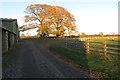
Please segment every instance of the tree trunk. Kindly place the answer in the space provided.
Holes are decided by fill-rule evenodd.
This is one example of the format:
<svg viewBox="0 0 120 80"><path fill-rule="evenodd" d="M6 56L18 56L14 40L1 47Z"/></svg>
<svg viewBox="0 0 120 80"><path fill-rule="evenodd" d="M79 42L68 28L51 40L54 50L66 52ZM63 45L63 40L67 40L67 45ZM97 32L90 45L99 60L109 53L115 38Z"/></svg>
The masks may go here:
<svg viewBox="0 0 120 80"><path fill-rule="evenodd" d="M58 39L60 35L58 34L56 34L56 36Z"/></svg>

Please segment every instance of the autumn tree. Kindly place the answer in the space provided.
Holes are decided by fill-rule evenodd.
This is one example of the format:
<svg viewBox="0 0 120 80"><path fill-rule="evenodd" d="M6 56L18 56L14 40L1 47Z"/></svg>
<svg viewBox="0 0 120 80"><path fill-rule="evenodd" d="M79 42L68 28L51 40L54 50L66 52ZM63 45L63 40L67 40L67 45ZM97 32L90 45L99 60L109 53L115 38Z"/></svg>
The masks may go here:
<svg viewBox="0 0 120 80"><path fill-rule="evenodd" d="M86 36L87 34L83 32L81 32L82 37L83 36Z"/></svg>
<svg viewBox="0 0 120 80"><path fill-rule="evenodd" d="M104 35L104 33L103 32L99 32L99 35Z"/></svg>
<svg viewBox="0 0 120 80"><path fill-rule="evenodd" d="M50 8L46 11L45 11L47 16L48 13L49 19L49 23L52 23L50 25L52 30L52 34L54 34L58 37L65 34L66 33L69 35L76 31L76 28L74 16L69 13L68 11L61 7L57 6L51 6L53 7L48 7Z"/></svg>
<svg viewBox="0 0 120 80"><path fill-rule="evenodd" d="M116 35L116 33L114 32L110 32L109 35Z"/></svg>
<svg viewBox="0 0 120 80"><path fill-rule="evenodd" d="M27 30L28 29L38 28L38 30L37 30L39 34L43 37L47 35L52 34L56 35L57 37L61 36L65 34L69 34L70 35L76 31L76 28L74 16L67 11L67 10L62 7L58 6L54 6L39 4L33 4L35 5L31 5L27 7L25 13L26 13L28 14L24 17L24 21L26 22L24 26L26 26Z"/></svg>

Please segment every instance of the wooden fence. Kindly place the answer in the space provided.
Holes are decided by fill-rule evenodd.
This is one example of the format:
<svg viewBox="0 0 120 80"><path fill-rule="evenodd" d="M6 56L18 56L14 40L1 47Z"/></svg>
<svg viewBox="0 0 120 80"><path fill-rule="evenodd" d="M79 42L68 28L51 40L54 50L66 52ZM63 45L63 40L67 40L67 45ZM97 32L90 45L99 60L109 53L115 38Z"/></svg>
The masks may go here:
<svg viewBox="0 0 120 80"><path fill-rule="evenodd" d="M75 39L66 39L66 43L65 43L68 48L71 48L76 50L80 50L81 46L80 48L80 44L82 46L84 45L78 43L83 43L85 45L86 51L89 55L89 53L93 53L104 54L106 56L110 54L115 55L120 55L120 43L118 42L113 42L111 43L106 41L102 42L95 42L91 40L85 41L81 41L78 39L79 40Z"/></svg>
<svg viewBox="0 0 120 80"><path fill-rule="evenodd" d="M87 53L100 53L103 52L105 56L106 55L108 54L106 53L118 54L119 56L120 52L118 50L120 50L119 45L120 47L120 44L118 43L107 43L106 41L104 42L97 42L85 41L84 44L85 42L86 46ZM110 47L107 45L115 45L119 47L114 47L110 46ZM114 50L110 51L110 49L112 49ZM92 45L90 44L94 44L94 46ZM115 50L117 51L112 51ZM99 44L101 45L98 45ZM93 49L93 47L94 47L94 48ZM96 52L96 51L97 51L98 52Z"/></svg>

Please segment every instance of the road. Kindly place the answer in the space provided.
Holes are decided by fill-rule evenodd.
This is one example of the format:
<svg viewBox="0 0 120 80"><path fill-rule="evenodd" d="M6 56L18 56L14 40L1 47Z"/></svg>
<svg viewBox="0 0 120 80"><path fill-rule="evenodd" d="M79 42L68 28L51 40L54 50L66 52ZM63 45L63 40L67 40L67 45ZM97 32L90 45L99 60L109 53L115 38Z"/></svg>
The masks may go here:
<svg viewBox="0 0 120 80"><path fill-rule="evenodd" d="M23 42L25 43L24 44L21 48L21 50L20 50L12 61L12 62L3 72L3 78L88 78L90 77L86 74L82 72L70 63L67 62L59 58L53 54L48 50L47 51L46 46L47 42L43 41L39 42L39 43L36 41L27 40Z"/></svg>

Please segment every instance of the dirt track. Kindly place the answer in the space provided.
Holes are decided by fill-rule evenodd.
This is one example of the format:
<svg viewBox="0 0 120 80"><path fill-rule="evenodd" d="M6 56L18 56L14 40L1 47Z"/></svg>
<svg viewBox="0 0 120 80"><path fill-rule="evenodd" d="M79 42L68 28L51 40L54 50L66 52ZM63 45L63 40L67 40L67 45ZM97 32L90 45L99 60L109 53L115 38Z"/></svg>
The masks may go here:
<svg viewBox="0 0 120 80"><path fill-rule="evenodd" d="M35 40L31 41L32 40L27 40L22 43L24 43L23 47L20 48L23 48L19 51L20 52L15 54L17 54L13 60L12 61L12 62L4 72L3 70L3 78L89 78L89 76L82 72L78 69L76 68L71 64L57 57L50 52L50 51L46 48L50 45L54 43L61 42L59 41L50 41L52 42L48 41L41 40L39 41Z"/></svg>

